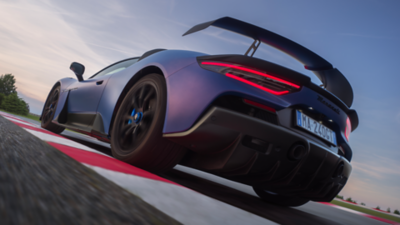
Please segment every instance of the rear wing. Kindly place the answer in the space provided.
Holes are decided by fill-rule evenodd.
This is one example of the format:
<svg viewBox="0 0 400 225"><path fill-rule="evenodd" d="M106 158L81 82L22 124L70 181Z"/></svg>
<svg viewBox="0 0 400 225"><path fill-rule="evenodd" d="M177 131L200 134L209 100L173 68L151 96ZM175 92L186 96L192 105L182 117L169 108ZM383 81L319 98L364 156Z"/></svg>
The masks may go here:
<svg viewBox="0 0 400 225"><path fill-rule="evenodd" d="M351 85L342 73L320 56L308 49L295 42L277 34L254 25L229 17L224 17L219 19L212 21L196 25L186 32L183 36L200 31L209 27L212 26L228 30L254 39L255 41L247 52L246 55L252 48L254 53L258 46L256 43L257 41L271 46L287 54L296 59L303 64L306 69L313 71L323 84L326 89L337 97L349 107L352 105L353 99L353 91Z"/></svg>

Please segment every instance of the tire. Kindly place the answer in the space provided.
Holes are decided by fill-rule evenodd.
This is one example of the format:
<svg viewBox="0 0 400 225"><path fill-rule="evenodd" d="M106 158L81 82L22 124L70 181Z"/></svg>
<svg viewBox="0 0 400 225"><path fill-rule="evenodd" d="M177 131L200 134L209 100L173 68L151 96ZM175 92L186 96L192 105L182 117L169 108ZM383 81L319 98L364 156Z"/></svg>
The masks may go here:
<svg viewBox="0 0 400 225"><path fill-rule="evenodd" d="M42 113L41 126L41 127L54 133L58 134L64 131L66 129L65 128L53 123L52 124L52 120L56 111L59 98L60 90L60 86L58 86L52 90L49 95L45 104L45 106Z"/></svg>
<svg viewBox="0 0 400 225"><path fill-rule="evenodd" d="M296 197L279 195L272 192L266 191L265 189L253 187L254 190L261 199L269 203L272 203L277 205L295 207L300 206L306 204L310 200Z"/></svg>
<svg viewBox="0 0 400 225"><path fill-rule="evenodd" d="M149 171L157 173L166 171L172 168L179 162L186 152L185 148L170 141L162 137L162 133L166 109L166 85L164 77L158 74L149 74L138 81L130 90L125 97L120 106L117 113L111 133L111 148L113 156L120 160Z"/></svg>

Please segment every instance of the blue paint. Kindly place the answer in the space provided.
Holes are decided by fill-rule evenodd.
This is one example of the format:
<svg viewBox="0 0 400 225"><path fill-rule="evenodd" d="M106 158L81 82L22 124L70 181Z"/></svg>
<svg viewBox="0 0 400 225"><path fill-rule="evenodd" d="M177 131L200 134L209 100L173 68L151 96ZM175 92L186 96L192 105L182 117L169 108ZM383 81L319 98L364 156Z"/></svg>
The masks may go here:
<svg viewBox="0 0 400 225"><path fill-rule="evenodd" d="M135 109L134 108L132 112L131 113L132 118L135 114ZM132 122L130 118L128 121L128 124L131 124Z"/></svg>
<svg viewBox="0 0 400 225"><path fill-rule="evenodd" d="M300 126L302 125L302 121L301 114L299 111L296 111L297 115L297 125Z"/></svg>
<svg viewBox="0 0 400 225"><path fill-rule="evenodd" d="M128 124L132 124L130 123L135 122L135 124L139 124L141 121L143 117L143 112L136 112L136 111L134 108L131 114L131 115L134 119L134 120L133 122L130 118L128 121ZM135 117L136 115L136 119Z"/></svg>
<svg viewBox="0 0 400 225"><path fill-rule="evenodd" d="M276 96L249 85L214 72L203 69L198 64L196 57L205 55L202 53L177 50L166 50L154 54L117 73L101 77L104 81L102 85L96 85L97 77L82 82L72 79L68 80L68 89L79 88L65 92L61 91L59 104L65 104L66 93L69 93L68 113L78 113L100 114L103 121L105 135L109 135L110 124L113 118L114 110L123 90L129 81L143 68L150 66L158 67L166 78L167 90L167 106L164 124L163 133L172 133L185 131L191 128L211 102L223 95L233 95L255 101L274 108L278 111L290 107L296 108L297 105L312 106L316 112L322 113L335 122L334 131L338 134L337 143L347 142L344 137L344 132L346 121L346 114L342 111L338 114L317 101L318 94L306 87L302 87L300 91L282 96ZM131 116L138 116L134 121L129 120L128 124L141 122L143 114L136 109L131 112ZM60 89L65 91L66 87L62 84ZM57 107L57 115L62 107Z"/></svg>

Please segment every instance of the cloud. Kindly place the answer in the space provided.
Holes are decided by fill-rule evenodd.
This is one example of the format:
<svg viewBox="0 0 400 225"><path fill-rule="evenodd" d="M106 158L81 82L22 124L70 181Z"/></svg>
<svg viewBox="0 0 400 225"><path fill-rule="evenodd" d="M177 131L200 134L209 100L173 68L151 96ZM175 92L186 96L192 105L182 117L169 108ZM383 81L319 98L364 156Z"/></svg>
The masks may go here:
<svg viewBox="0 0 400 225"><path fill-rule="evenodd" d="M360 172L364 173L369 176L380 179L385 178L396 176L400 179L400 166L399 162L388 157L378 156L376 155L374 158L366 162L352 162L353 170L354 173ZM400 185L400 181L399 179L399 183Z"/></svg>
<svg viewBox="0 0 400 225"><path fill-rule="evenodd" d="M169 14L172 14L173 10L175 9L176 1L174 0L172 0L170 1Z"/></svg>
<svg viewBox="0 0 400 225"><path fill-rule="evenodd" d="M25 100L23 101L29 102L30 110L30 112L35 114L40 115L42 111L41 111L43 107L44 103L44 101L39 100L26 94L22 92L18 92L19 97L23 99Z"/></svg>
<svg viewBox="0 0 400 225"><path fill-rule="evenodd" d="M55 2L44 0L39 1L21 0L20 1L0 2L0 6L3 10L0 16L0 74L11 73L15 75L17 82L17 91L25 96L33 111L41 110L37 101L44 102L49 90L56 81L64 77L75 77L69 69L69 65L73 60L84 64L86 68L85 77L90 76L106 66L119 60L134 56L139 56L152 48L174 46L179 46L180 40L171 40L170 32L175 32L177 37L180 37L183 31L176 32L177 28L186 30L182 23L178 22L172 23L174 29L168 29L166 25L171 24L171 20L165 20L158 16L149 16L146 12L133 13L131 9L140 10L125 2L91 1L79 2L80 7L76 7L76 2L65 2L59 1ZM155 23L165 23L163 29L153 29ZM135 19L138 15L141 19Z"/></svg>
<svg viewBox="0 0 400 225"><path fill-rule="evenodd" d="M339 194L344 196L346 198L350 197L360 203L362 202L367 204L367 206L371 207L375 207L379 205L382 208L390 207L391 208L399 208L400 198L398 194L398 186L394 185L390 186L384 184L380 182L377 182L373 179L351 176L346 185L343 189Z"/></svg>
<svg viewBox="0 0 400 225"><path fill-rule="evenodd" d="M62 16L66 14L58 11L54 11L54 8L43 2L18 1L14 3L0 2L0 7L3 9L0 15L0 74L11 73L15 76L17 81L16 85L18 91L29 97L28 103L32 104L31 108L35 111L39 110L38 104L33 99L37 101L44 101L47 95L49 90L57 80L63 77L68 77L73 75L68 68L72 60L83 62L90 68L96 68L100 69L106 62L103 58L99 57L77 34L75 30L63 20Z"/></svg>
<svg viewBox="0 0 400 225"><path fill-rule="evenodd" d="M398 188L400 185L400 165L398 162L398 157L393 157L389 155L371 154L367 155L362 155L351 162L353 169L352 173L348 182L340 194L346 197L351 197L359 202L363 202L372 207L379 205L384 207L399 208L398 202L400 202L400 197L398 194Z"/></svg>

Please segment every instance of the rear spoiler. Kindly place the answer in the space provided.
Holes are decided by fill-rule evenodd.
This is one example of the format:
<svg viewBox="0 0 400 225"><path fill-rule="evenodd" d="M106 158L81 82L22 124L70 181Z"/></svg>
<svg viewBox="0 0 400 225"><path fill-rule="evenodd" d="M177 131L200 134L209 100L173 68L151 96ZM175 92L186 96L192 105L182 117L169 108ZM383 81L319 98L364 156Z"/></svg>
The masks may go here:
<svg viewBox="0 0 400 225"><path fill-rule="evenodd" d="M271 46L287 54L301 62L306 69L313 71L323 84L326 89L337 97L349 107L351 107L353 100L353 91L351 85L342 73L320 56L297 43L277 34L254 25L229 17L225 17L212 21L196 25L186 32L183 36L200 31L209 27L212 26L228 30L254 39L255 41L247 52L246 55L253 48L253 55L258 46L254 44L258 41Z"/></svg>

